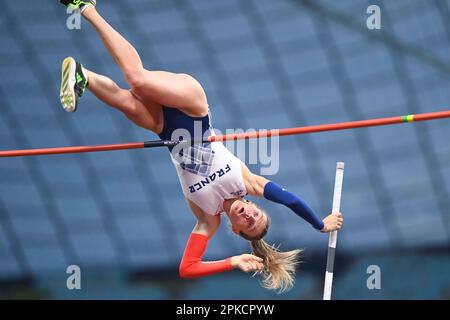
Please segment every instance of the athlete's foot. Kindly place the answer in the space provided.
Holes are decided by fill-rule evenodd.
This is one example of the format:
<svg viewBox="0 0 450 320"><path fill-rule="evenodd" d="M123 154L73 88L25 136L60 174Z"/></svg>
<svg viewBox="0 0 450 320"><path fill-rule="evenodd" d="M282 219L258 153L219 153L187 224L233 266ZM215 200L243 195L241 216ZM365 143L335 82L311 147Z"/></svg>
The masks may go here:
<svg viewBox="0 0 450 320"><path fill-rule="evenodd" d="M80 9L81 13L82 13L88 8L97 6L96 5L96 0L60 0L60 4L61 3L69 8L74 11Z"/></svg>
<svg viewBox="0 0 450 320"><path fill-rule="evenodd" d="M60 100L63 107L67 112L75 112L77 108L78 100L80 99L88 84L88 79L87 74L81 64L76 62L71 56L63 60L62 67L62 77L60 91Z"/></svg>

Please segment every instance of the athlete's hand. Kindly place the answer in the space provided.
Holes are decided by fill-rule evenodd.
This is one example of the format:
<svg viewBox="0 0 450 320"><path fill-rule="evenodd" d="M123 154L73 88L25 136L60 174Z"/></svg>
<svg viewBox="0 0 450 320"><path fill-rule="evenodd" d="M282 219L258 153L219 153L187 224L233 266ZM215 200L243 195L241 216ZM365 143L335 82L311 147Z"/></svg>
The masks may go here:
<svg viewBox="0 0 450 320"><path fill-rule="evenodd" d="M343 222L343 218L341 213L333 213L323 219L324 227L321 231L322 232L327 233L332 231L336 231L340 229L341 229Z"/></svg>
<svg viewBox="0 0 450 320"><path fill-rule="evenodd" d="M248 254L244 254L237 256L233 256L231 259L231 263L233 267L234 268L238 268L243 271L246 272L259 272L263 270L264 269L263 260L263 259L254 255Z"/></svg>

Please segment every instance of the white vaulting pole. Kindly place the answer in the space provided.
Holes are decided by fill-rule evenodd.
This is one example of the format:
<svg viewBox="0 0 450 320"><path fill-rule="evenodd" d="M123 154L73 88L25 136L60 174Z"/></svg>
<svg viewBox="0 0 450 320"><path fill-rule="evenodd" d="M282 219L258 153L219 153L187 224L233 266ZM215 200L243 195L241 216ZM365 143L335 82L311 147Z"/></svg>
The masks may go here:
<svg viewBox="0 0 450 320"><path fill-rule="evenodd" d="M337 231L330 232L329 239L328 250L326 271L325 276L325 282L324 289L323 300L330 300L331 298L333 275L334 262L336 246L337 236ZM340 212L340 208L342 189L344 170L344 162L337 162L336 166L336 170L334 191L332 209L332 213L336 213Z"/></svg>

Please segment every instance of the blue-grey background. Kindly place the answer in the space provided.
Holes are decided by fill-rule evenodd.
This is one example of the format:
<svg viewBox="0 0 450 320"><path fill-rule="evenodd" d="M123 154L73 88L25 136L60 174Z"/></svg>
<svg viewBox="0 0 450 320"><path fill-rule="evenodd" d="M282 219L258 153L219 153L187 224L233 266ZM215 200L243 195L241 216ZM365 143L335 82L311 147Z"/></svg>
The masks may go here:
<svg viewBox="0 0 450 320"><path fill-rule="evenodd" d="M213 116L213 125L223 131L228 128L283 128L445 110L450 106L450 1L400 0L396 1L230 0L153 0L99 1L98 8L105 18L138 49L146 68L193 74L205 87ZM6 298L195 299L321 299L328 236L318 233L284 207L253 199L271 214L273 222L267 240L281 244L281 250L305 248L305 257L292 292L279 296L260 288L258 280L238 271L197 280L178 280L177 268L186 241L195 221L185 202L167 150L155 149L85 154L0 159L0 297ZM342 205L346 223L338 239L334 293L336 299L448 299L450 295L450 120L439 120L430 122L287 137L280 138L280 171L271 178L304 198L322 218L330 213L336 161L346 162ZM65 9L55 1L2 1L0 24L0 150L153 140L156 136L132 124L118 112L100 102L90 93L85 93L76 114L66 114L59 105L60 64L66 56L73 56L88 68L112 78L125 88L127 84L91 26L82 20L81 30L67 30ZM220 232L210 242L205 259L219 259L249 251L247 243L233 234L224 222ZM82 291L66 290L66 268L73 263L82 267ZM367 290L366 267L379 264L382 272L382 290ZM371 3L380 5L382 30L366 29L367 8Z"/></svg>

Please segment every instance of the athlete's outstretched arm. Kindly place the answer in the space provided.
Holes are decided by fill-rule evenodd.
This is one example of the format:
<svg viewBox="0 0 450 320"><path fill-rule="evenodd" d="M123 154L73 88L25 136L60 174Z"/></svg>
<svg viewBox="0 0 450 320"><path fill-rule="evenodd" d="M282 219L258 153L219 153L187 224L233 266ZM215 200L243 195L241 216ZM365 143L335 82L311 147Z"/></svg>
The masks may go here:
<svg viewBox="0 0 450 320"><path fill-rule="evenodd" d="M326 217L325 219L321 220L307 204L306 202L296 195L290 192L271 181L261 176L251 173L243 162L241 166L244 180L248 194L254 196L263 197L271 201L285 205L305 220L309 222L314 228L323 232L328 232L340 229L343 221L341 214L333 214Z"/></svg>
<svg viewBox="0 0 450 320"><path fill-rule="evenodd" d="M188 240L179 269L180 276L183 278L191 278L205 276L232 270L238 268L246 272L262 270L263 266L262 259L253 255L247 254L240 255L217 261L201 261L206 250L209 239L214 235L220 225L220 215L214 216L206 214L195 204L188 200L188 202L194 214L197 218L197 223Z"/></svg>

